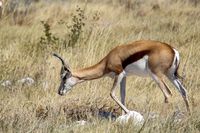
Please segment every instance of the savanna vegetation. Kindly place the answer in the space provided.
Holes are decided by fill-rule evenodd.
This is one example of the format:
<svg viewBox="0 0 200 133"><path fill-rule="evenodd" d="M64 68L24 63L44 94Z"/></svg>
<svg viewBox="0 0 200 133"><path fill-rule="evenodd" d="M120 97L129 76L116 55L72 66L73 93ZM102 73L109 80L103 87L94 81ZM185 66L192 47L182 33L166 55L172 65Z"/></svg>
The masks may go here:
<svg viewBox="0 0 200 133"><path fill-rule="evenodd" d="M139 132L144 133L148 132L171 133L175 132L184 133L196 133L200 132L200 70L200 8L200 4L198 0L125 0L89 0L87 1L81 0L4 0L0 20L0 128L0 132L69 132L73 133L82 132ZM107 77L89 82L82 83L73 88L66 96L62 97L57 94L57 90L60 83L60 70L61 64L57 59L52 56L53 52L60 54L70 65L74 69L86 67L94 64L101 60L111 49L118 45L121 45L141 39L147 40L150 39L168 43L180 51L181 61L179 72L183 77L183 81L188 91L190 104L192 111L191 117L186 112L185 105L178 91L168 82L174 95L170 99L170 104L164 105L164 99L162 93L156 84L149 78L143 78L134 76L127 79L127 91L126 104L129 109L138 111L144 115L146 121L142 127L133 126L131 123L126 125L120 125L111 119L102 117L102 113L110 113L115 116L119 116L121 112L120 108L116 104L110 97L110 91L113 81ZM22 82L21 84L20 80L27 77L31 78L35 81L31 83ZM76 122L82 120L88 121L84 126L77 125Z"/></svg>

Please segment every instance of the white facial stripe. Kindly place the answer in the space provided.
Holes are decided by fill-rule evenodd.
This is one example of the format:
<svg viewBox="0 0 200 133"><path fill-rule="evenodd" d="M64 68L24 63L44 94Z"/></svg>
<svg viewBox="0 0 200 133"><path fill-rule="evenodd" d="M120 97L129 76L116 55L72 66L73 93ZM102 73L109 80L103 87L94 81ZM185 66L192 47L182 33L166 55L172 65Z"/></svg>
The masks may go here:
<svg viewBox="0 0 200 133"><path fill-rule="evenodd" d="M65 70L65 72L61 74L61 78L64 78L66 76L67 72Z"/></svg>
<svg viewBox="0 0 200 133"><path fill-rule="evenodd" d="M73 77L69 77L71 78L67 79L67 84L70 86L72 86L76 84L77 83L75 78Z"/></svg>
<svg viewBox="0 0 200 133"><path fill-rule="evenodd" d="M66 90L67 88L67 90L72 88L69 84L65 83L67 84L64 84L64 90Z"/></svg>
<svg viewBox="0 0 200 133"><path fill-rule="evenodd" d="M75 77L71 77L69 78L68 78L64 84L63 89L61 91L62 94L64 94L68 91L72 89L73 86L77 83L77 79Z"/></svg>

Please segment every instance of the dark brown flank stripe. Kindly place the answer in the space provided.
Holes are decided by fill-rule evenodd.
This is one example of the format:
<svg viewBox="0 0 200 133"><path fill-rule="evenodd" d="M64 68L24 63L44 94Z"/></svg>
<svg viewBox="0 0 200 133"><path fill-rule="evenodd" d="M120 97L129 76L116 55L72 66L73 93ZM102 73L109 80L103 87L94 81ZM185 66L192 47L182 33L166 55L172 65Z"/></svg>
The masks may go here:
<svg viewBox="0 0 200 133"><path fill-rule="evenodd" d="M149 51L150 50L144 50L146 51L137 52L139 53L134 53L134 54L130 56L122 62L122 65L123 69L128 65L139 60L145 56L146 55L148 55Z"/></svg>

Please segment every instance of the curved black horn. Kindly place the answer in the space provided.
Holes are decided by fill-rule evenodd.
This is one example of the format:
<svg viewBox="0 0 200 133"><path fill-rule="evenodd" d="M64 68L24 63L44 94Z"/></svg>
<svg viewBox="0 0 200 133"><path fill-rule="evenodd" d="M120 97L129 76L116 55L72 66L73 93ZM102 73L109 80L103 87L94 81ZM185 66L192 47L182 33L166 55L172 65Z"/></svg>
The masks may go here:
<svg viewBox="0 0 200 133"><path fill-rule="evenodd" d="M55 53L53 53L53 57L54 56L61 60L63 66L64 66L68 69L70 69L69 65L65 63L65 61L61 58L63 57L61 57Z"/></svg>

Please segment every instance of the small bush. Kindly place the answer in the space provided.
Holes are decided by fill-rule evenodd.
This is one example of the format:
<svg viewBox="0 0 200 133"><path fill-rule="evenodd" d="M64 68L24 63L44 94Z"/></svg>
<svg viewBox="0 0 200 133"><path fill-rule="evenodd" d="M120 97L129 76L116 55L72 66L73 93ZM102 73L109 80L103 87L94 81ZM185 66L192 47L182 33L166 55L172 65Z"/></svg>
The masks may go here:
<svg viewBox="0 0 200 133"><path fill-rule="evenodd" d="M42 22L44 30L43 33L44 31L44 36L40 37L40 41L39 42L42 46L44 49L53 48L54 43L55 44L58 44L59 42L59 38L52 34L51 32L51 28L49 24L47 22L43 21Z"/></svg>
<svg viewBox="0 0 200 133"><path fill-rule="evenodd" d="M42 23L44 30L44 36L40 37L39 46L42 50L58 50L59 48L74 47L79 39L81 34L83 31L83 27L85 26L85 22L84 22L86 19L84 12L84 10L78 7L77 6L76 13L72 15L72 24L69 25L67 22L63 21L62 21L58 24L62 24L67 25L67 31L69 31L70 32L66 33L67 38L60 38L54 35L51 31L51 26L46 21L42 21Z"/></svg>
<svg viewBox="0 0 200 133"><path fill-rule="evenodd" d="M77 7L76 12L77 13L72 16L72 25L68 26L69 30L70 30L69 37L70 38L68 44L68 46L74 47L80 37L81 34L84 26L85 26L85 24L84 20L86 19L85 17L84 10L78 7Z"/></svg>

